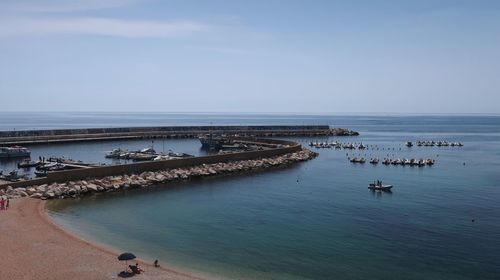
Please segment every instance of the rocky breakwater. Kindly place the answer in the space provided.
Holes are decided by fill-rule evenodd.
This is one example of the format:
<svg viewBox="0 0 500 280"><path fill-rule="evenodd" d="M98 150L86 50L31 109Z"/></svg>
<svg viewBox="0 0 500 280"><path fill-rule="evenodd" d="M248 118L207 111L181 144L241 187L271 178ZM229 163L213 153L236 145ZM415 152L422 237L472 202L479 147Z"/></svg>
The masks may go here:
<svg viewBox="0 0 500 280"><path fill-rule="evenodd" d="M29 197L40 199L73 198L93 193L117 191L132 188L138 188L198 177L210 176L270 168L271 167L283 166L303 161L310 160L318 155L310 150L305 149L295 153L291 153L273 157L253 160L247 160L210 164L151 172L144 172L140 174L116 176L109 176L102 178L47 184L32 186L24 188L13 188L9 186L5 189L0 190L0 196L4 195L10 198Z"/></svg>
<svg viewBox="0 0 500 280"><path fill-rule="evenodd" d="M334 128L330 129L328 134L331 136L359 136L359 132L354 131L344 128Z"/></svg>

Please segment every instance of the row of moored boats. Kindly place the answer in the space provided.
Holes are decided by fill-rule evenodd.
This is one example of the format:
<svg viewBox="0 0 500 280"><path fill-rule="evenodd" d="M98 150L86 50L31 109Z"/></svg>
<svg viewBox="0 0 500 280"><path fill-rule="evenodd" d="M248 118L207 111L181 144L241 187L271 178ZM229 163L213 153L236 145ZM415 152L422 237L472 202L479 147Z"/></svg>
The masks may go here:
<svg viewBox="0 0 500 280"><path fill-rule="evenodd" d="M131 151L119 149L115 149L109 152L105 156L106 158L115 159L121 159L137 161L148 161L155 160L153 161L164 160L178 159L181 158L191 157L193 156L185 153L178 153L171 151L164 153L157 153L152 147L148 147L138 151Z"/></svg>
<svg viewBox="0 0 500 280"><path fill-rule="evenodd" d="M426 166L426 165L430 166L435 164L435 160L433 159L404 159L406 158L400 159L394 159L386 158L382 161L379 160L379 158L370 158L369 163L373 164L377 164L380 162L385 165L389 165L418 166ZM349 161L353 163L366 163L367 160L363 157L355 157L353 158L349 158Z"/></svg>
<svg viewBox="0 0 500 280"><path fill-rule="evenodd" d="M464 143L458 142L439 141L435 141L431 140L432 141L416 141L416 145L420 147L422 146L429 147L437 146L438 147L445 147L449 146L454 147L462 147ZM408 140L405 144L406 146L411 147L414 145L413 142L409 141Z"/></svg>
<svg viewBox="0 0 500 280"><path fill-rule="evenodd" d="M330 142L310 142L309 145L310 147L321 148L325 148L344 149L351 149L349 150L357 149L362 150L367 148L367 146L362 143L350 143Z"/></svg>

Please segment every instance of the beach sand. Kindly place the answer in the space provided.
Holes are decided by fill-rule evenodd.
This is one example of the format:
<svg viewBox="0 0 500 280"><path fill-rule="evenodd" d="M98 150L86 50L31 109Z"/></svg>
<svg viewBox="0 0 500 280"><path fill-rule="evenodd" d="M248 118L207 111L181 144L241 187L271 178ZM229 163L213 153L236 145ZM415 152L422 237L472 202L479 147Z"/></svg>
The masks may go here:
<svg viewBox="0 0 500 280"><path fill-rule="evenodd" d="M98 246L79 238L57 226L47 215L44 211L45 202L40 200L28 198L10 200L10 210L0 211L0 279L108 279L123 279L117 276L125 267L125 263L117 260L118 253ZM163 267L157 268L139 261L142 267L147 271L143 274L136 275L130 279L179 279L183 280L202 279L188 274L179 272Z"/></svg>

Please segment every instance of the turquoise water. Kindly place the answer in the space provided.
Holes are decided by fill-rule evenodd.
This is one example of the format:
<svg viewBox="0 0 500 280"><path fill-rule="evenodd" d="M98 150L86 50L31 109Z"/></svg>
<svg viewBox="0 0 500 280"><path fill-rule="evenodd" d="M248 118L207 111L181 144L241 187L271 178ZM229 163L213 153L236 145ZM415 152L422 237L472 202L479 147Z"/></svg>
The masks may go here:
<svg viewBox="0 0 500 280"><path fill-rule="evenodd" d="M81 199L52 201L49 212L57 222L89 239L126 251L131 251L146 259L159 259L161 263L217 278L246 279L498 279L500 269L500 116L446 117L440 116L380 117L328 117L333 123L347 122L349 128L359 130L363 136L352 138L333 138L329 140L361 142L378 148L357 152L322 149L316 159L289 167L238 176L227 176L201 179L148 189L92 196ZM346 153L352 155L410 157L436 158L436 166L419 167L355 165L348 162ZM404 147L404 141L428 139L462 141L465 147ZM377 178L395 185L393 193L373 193L367 190L367 184ZM302 143L327 139L292 138Z"/></svg>

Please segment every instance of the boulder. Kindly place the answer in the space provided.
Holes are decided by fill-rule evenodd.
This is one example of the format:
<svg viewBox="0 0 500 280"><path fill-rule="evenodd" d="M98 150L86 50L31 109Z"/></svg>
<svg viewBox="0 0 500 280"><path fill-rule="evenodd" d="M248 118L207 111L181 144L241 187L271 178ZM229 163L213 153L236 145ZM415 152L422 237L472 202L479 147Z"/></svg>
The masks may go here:
<svg viewBox="0 0 500 280"><path fill-rule="evenodd" d="M18 193L21 197L25 197L28 196L27 192L23 191L19 191Z"/></svg>
<svg viewBox="0 0 500 280"><path fill-rule="evenodd" d="M42 197L42 193L36 192L38 193L33 193L33 194L29 196L32 198L41 198Z"/></svg>
<svg viewBox="0 0 500 280"><path fill-rule="evenodd" d="M28 187L26 190L27 194L30 195L34 194L36 191L37 190L33 187Z"/></svg>
<svg viewBox="0 0 500 280"><path fill-rule="evenodd" d="M87 184L86 186L89 192L90 191L97 192L98 190L98 186L94 184Z"/></svg>

